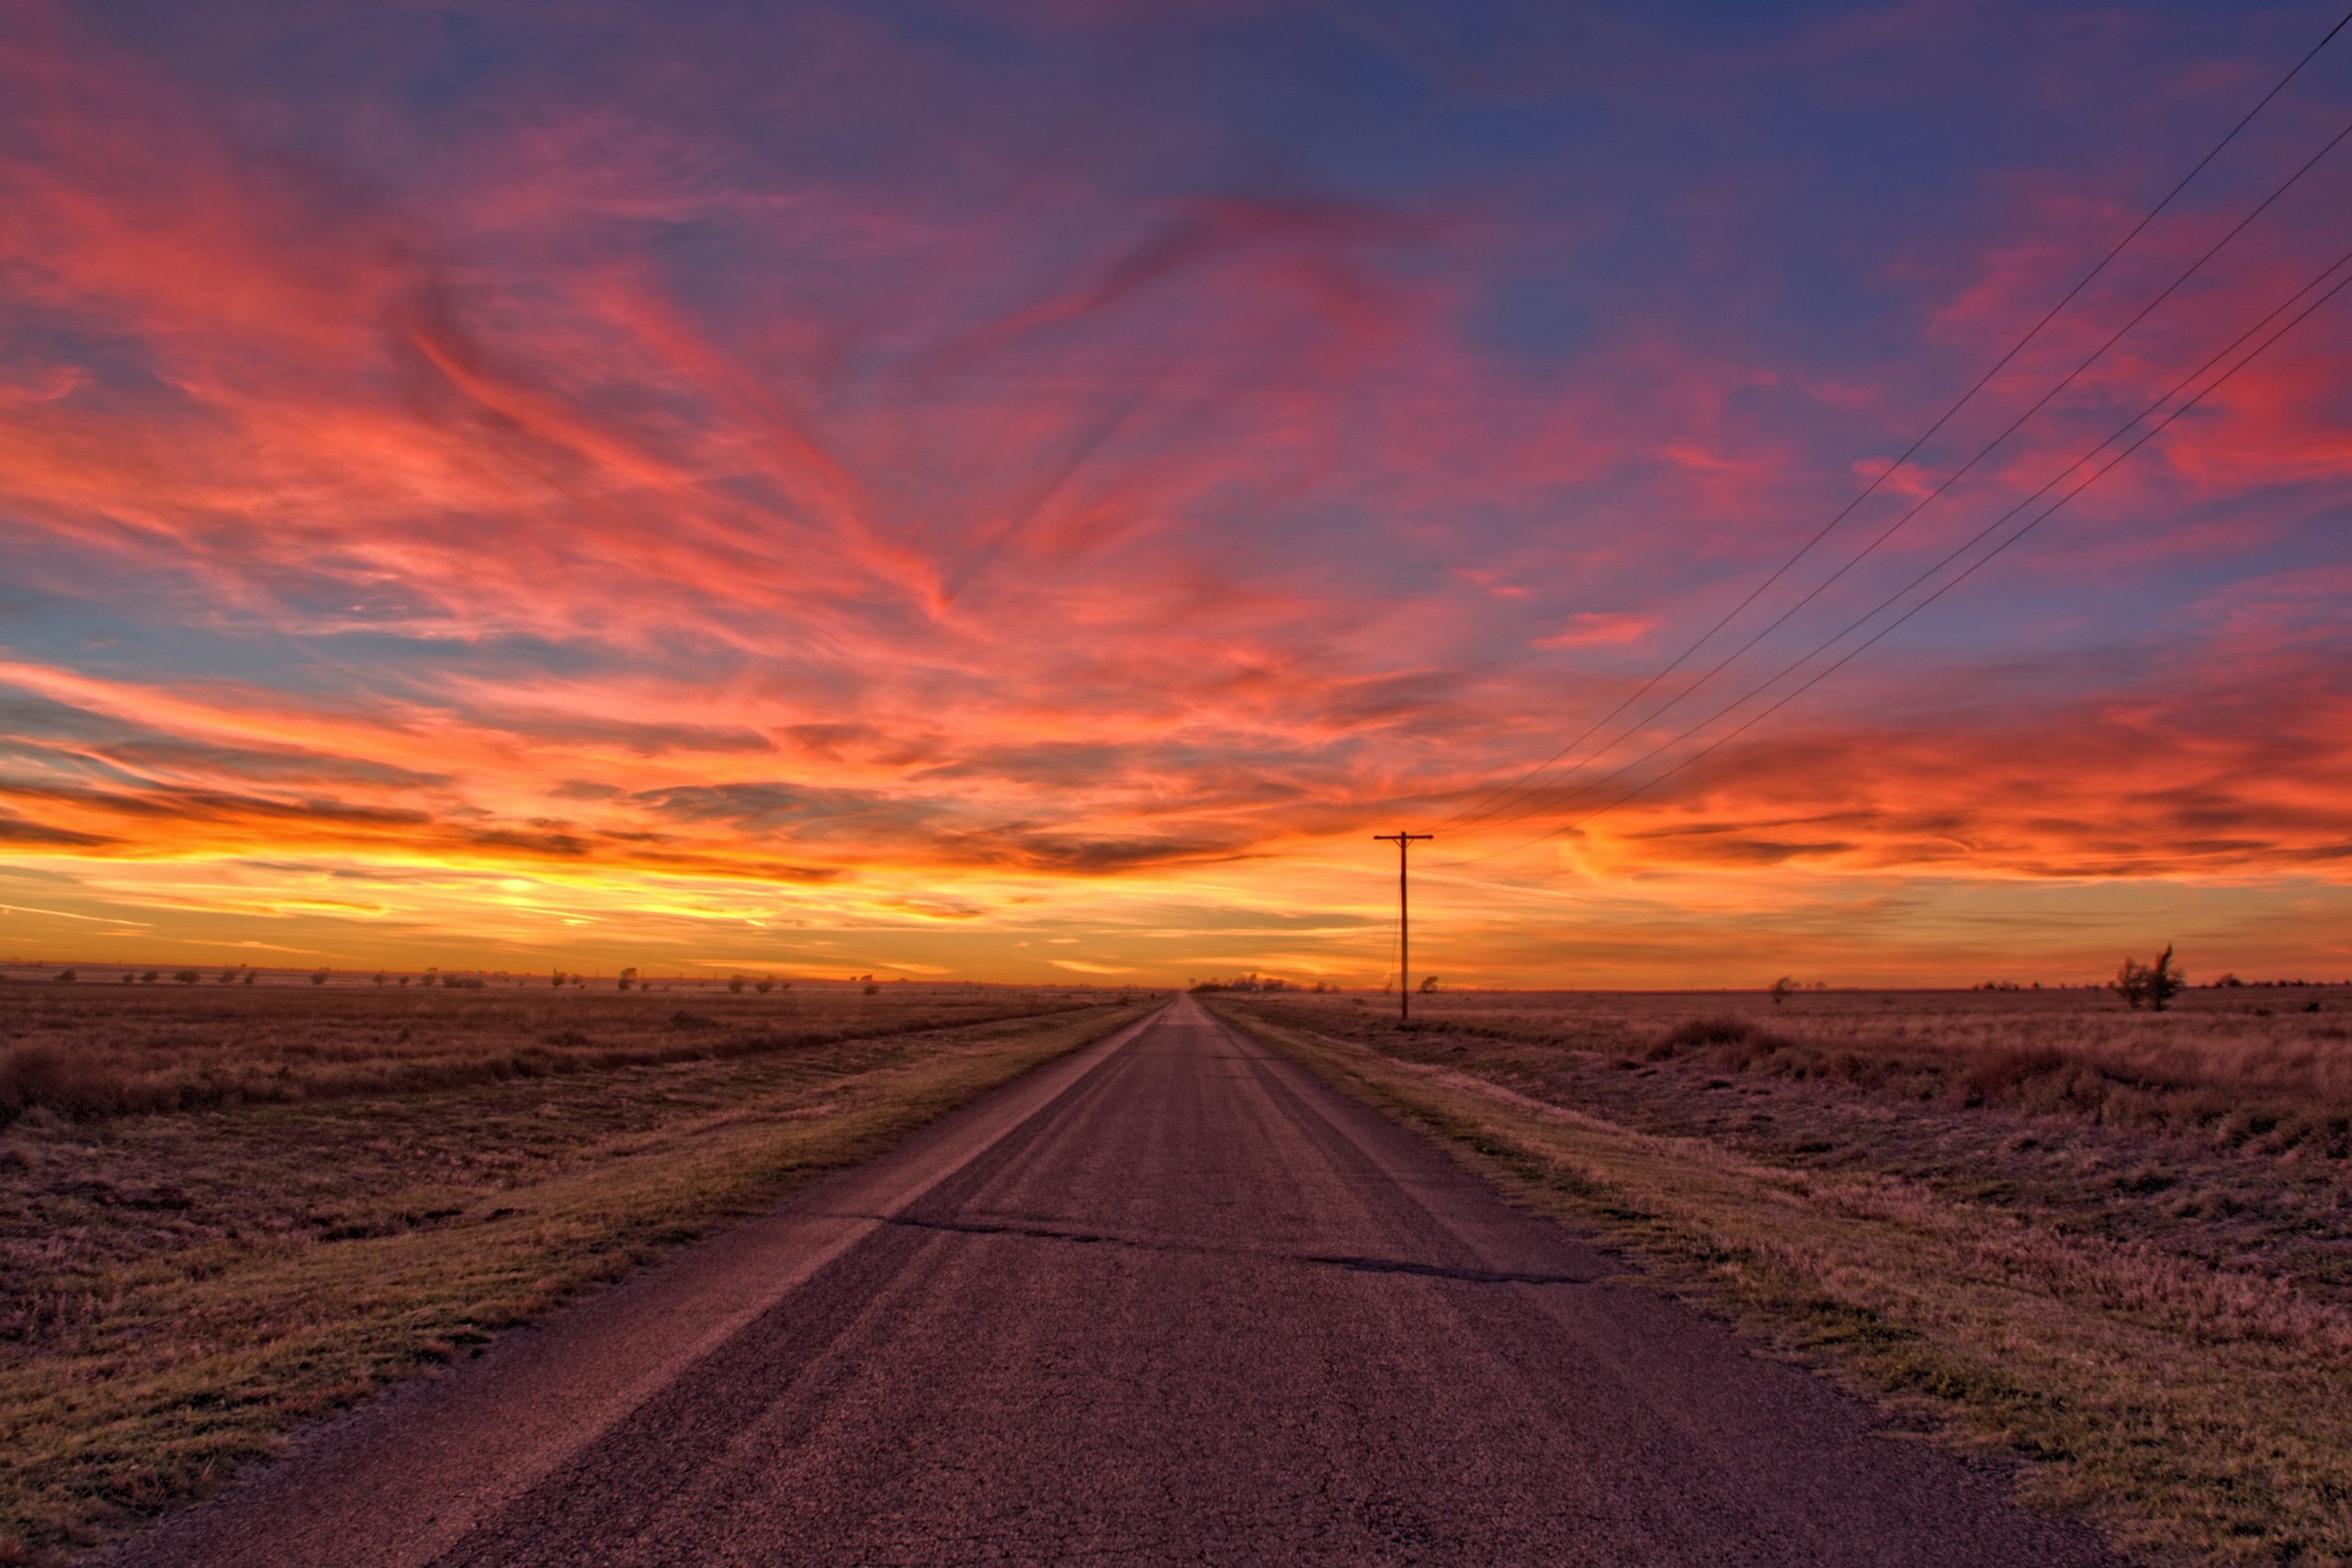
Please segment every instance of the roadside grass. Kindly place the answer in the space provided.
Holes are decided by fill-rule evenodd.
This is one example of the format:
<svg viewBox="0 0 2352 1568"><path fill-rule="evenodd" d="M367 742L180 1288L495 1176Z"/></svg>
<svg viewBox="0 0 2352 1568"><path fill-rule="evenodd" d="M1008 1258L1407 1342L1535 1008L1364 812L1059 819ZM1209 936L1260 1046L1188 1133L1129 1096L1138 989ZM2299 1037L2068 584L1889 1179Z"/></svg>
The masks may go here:
<svg viewBox="0 0 2352 1568"><path fill-rule="evenodd" d="M482 1083L386 1100L266 1105L78 1123L36 1108L0 1137L0 1564L45 1561L96 1544L151 1514L203 1498L296 1427L422 1372L733 1217L755 1212L817 1175L871 1156L922 1124L1147 1012L1144 999L707 1059Z"/></svg>
<svg viewBox="0 0 2352 1568"><path fill-rule="evenodd" d="M2340 986L2190 990L2168 1012L2129 1011L2107 992L2094 990L1796 993L1783 1007L1757 995L1450 993L1418 999L1419 1021L1460 1035L1620 1052L1637 1040L1647 1059L1694 1058L1734 1071L1844 1082L1899 1099L2006 1107L2203 1135L2283 1151L2307 1144L2333 1159L2352 1156L2352 992Z"/></svg>
<svg viewBox="0 0 2352 1568"><path fill-rule="evenodd" d="M2165 1558L2310 1565L2352 1563L2352 1304L2346 1301L2344 1173L2311 1148L2263 1152L2049 1112L1905 1101L1856 1086L1717 1074L1723 1064L1646 1060L1655 1032L1589 1037L1581 1048L1489 1043L1438 1021L1403 1032L1340 1004L1213 998L1215 1010L1361 1098L1447 1138L1525 1197L1644 1259L1666 1284L1958 1440L2018 1455L2028 1499L2082 1511L2126 1549ZM2257 1163L2301 1206L2281 1227L2328 1233L2302 1254L2245 1233L2244 1213L2201 1214L2197 1182L2244 1182Z"/></svg>

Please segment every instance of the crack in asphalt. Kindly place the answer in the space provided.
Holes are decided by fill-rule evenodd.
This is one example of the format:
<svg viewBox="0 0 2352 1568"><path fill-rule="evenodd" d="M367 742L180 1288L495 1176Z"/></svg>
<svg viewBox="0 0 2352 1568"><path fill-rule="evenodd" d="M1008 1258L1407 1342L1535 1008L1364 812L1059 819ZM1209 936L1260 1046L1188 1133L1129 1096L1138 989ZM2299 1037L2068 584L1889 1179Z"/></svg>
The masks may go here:
<svg viewBox="0 0 2352 1568"><path fill-rule="evenodd" d="M1157 1254L1239 1257L1376 1274L1410 1276L1478 1284L1591 1285L1602 1282L1600 1278L1555 1273L1498 1269L1347 1254L1310 1254L1145 1239L1103 1233L1041 1226L901 1214L878 1218L885 1224L953 1235L1051 1241L1081 1246L1107 1246Z"/></svg>

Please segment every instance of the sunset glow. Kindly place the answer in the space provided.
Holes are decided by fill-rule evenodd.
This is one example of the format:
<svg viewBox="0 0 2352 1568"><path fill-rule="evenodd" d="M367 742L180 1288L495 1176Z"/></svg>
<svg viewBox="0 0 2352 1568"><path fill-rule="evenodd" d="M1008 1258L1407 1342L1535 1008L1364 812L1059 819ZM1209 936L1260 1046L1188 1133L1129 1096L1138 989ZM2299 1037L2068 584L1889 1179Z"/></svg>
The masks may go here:
<svg viewBox="0 0 2352 1568"><path fill-rule="evenodd" d="M1577 987L2099 979L2123 952L2176 942L2192 974L2352 975L2352 291L2334 299L2020 543L1822 683L1646 792L1582 821L1788 692L1790 682L1611 780L1844 626L2026 498L2352 247L2352 143L2339 147L1953 488L1682 705L1645 717L1930 493L2352 118L2352 44L2321 58L2070 309L1744 618L1626 714L1644 722L1591 770L1450 827L1635 693L1837 513L2084 274L2325 28L2310 6L1473 8L1005 6L196 7L6 3L0 32L0 957L1174 982L1249 969L1376 987L1391 965L1394 855L1373 833L1436 828L1416 882L1416 966L1464 984Z"/></svg>

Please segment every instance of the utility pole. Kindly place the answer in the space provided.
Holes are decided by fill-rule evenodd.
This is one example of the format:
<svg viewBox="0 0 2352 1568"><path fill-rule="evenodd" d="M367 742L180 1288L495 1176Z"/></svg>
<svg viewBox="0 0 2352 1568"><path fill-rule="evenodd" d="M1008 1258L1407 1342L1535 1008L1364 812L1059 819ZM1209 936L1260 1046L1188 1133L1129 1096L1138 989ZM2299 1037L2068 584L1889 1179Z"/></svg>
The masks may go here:
<svg viewBox="0 0 2352 1568"><path fill-rule="evenodd" d="M1409 1021L1409 938L1407 866L1407 853L1410 842L1429 840L1434 836L1428 833L1414 834L1400 830L1394 834L1374 836L1375 841L1396 841L1399 851L1399 964L1398 978L1401 1022Z"/></svg>

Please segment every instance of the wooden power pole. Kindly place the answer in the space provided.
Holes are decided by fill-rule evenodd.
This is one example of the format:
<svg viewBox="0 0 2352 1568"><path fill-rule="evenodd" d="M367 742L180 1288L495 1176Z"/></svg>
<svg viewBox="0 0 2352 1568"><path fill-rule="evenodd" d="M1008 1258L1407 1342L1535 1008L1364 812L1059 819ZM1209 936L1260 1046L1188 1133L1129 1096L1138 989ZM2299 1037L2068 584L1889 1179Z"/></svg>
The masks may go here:
<svg viewBox="0 0 2352 1568"><path fill-rule="evenodd" d="M1399 851L1399 976L1400 1022L1409 1021L1409 938L1407 866L1407 852L1410 842L1429 840L1434 836L1427 833L1415 834L1400 830L1394 834L1374 836L1375 841L1396 841Z"/></svg>

